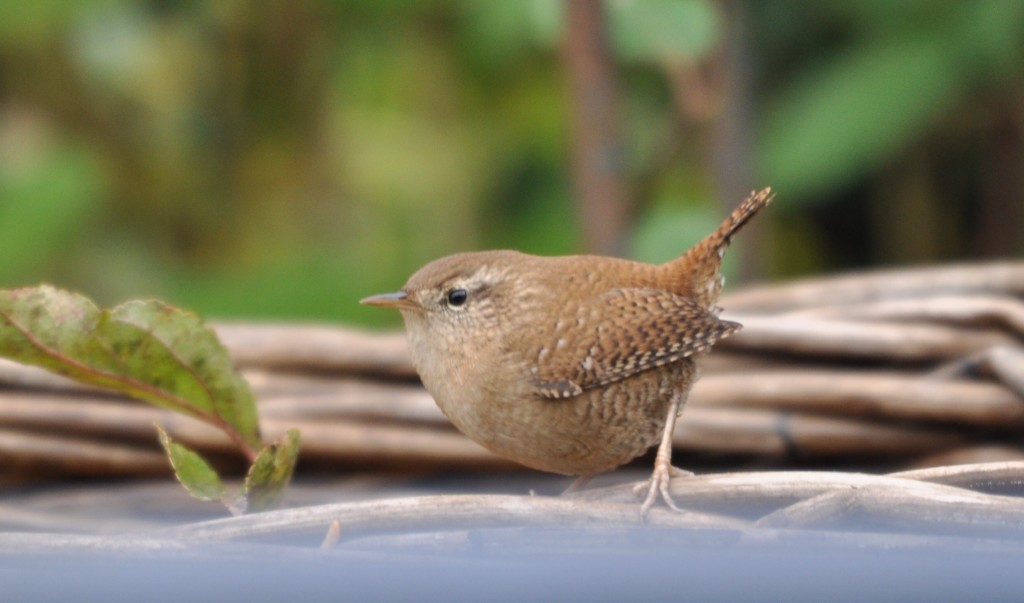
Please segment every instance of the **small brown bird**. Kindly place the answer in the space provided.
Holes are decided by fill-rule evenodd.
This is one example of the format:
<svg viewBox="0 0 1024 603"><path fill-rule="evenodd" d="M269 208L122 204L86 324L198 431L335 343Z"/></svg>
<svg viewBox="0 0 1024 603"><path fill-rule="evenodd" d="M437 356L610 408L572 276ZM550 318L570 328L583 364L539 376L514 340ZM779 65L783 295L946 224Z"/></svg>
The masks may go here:
<svg viewBox="0 0 1024 603"><path fill-rule="evenodd" d="M536 469L579 477L578 483L635 459L661 440L641 512L645 514L660 495L668 506L677 509L668 490L670 478L685 473L670 465L675 421L697 376L697 360L717 341L737 331L742 325L718 319L716 303L722 286L721 260L733 234L774 198L766 189L749 197L711 234L677 259L658 265L592 255L541 257L508 250L462 253L435 260L417 271L399 292L367 297L360 303L398 309L404 318L413 364L440 408L460 431L497 454Z"/></svg>

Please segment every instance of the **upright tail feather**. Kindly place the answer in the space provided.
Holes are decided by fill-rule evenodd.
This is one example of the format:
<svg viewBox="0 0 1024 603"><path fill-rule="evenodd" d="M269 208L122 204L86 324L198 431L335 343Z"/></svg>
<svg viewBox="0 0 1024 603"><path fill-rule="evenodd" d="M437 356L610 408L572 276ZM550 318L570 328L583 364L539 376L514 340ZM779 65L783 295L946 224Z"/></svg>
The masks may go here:
<svg viewBox="0 0 1024 603"><path fill-rule="evenodd" d="M677 290L689 296L705 308L712 308L717 301L722 287L721 262L732 236L763 208L770 204L774 197L769 187L757 192L752 192L717 229L670 264L675 272L680 275Z"/></svg>

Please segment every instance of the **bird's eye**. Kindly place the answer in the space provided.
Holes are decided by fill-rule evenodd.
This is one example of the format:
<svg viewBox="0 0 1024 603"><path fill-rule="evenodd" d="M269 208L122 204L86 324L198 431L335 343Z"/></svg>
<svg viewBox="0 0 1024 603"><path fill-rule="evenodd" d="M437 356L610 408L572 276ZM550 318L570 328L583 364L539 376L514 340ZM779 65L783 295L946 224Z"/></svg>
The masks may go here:
<svg viewBox="0 0 1024 603"><path fill-rule="evenodd" d="M457 288L458 289L453 289L448 292L446 298L448 305L452 307L458 307L464 305L468 299L468 293L465 289Z"/></svg>

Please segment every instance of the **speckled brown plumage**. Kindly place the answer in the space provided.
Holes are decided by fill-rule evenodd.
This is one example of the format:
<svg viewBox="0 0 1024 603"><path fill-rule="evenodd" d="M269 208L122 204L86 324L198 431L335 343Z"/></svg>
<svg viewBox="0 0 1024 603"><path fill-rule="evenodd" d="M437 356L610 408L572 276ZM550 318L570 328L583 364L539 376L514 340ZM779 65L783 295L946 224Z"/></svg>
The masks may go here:
<svg viewBox="0 0 1024 603"><path fill-rule="evenodd" d="M590 476L625 464L662 440L662 448L697 374L696 361L717 341L740 329L740 324L718 319L716 304L722 284L719 264L732 235L773 198L767 190L751 195L714 232L678 258L660 266L600 256L541 257L512 251L492 251L456 254L429 263L411 277L401 292L366 298L363 303L399 308L405 321L413 362L427 389L458 429L498 454L537 469L571 475ZM667 491L669 451L661 450L645 508L658 490L671 506Z"/></svg>

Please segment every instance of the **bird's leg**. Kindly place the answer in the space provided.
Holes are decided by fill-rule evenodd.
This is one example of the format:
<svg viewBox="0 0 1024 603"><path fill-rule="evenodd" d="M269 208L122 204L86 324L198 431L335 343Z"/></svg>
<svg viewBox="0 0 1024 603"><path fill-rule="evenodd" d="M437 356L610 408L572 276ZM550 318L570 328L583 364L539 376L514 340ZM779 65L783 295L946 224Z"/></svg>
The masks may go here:
<svg viewBox="0 0 1024 603"><path fill-rule="evenodd" d="M594 475L581 475L568 486L562 493L563 495L575 492L580 490L588 484L593 479Z"/></svg>
<svg viewBox="0 0 1024 603"><path fill-rule="evenodd" d="M669 405L663 437L657 451L652 475L650 479L637 487L634 491L639 495L646 487L647 491L646 497L641 507L641 517L645 517L659 496L669 507L678 512L683 512L675 503L669 490L670 481L672 477L681 477L693 474L675 467L671 464L673 432L679 409L686 396L674 393Z"/></svg>

